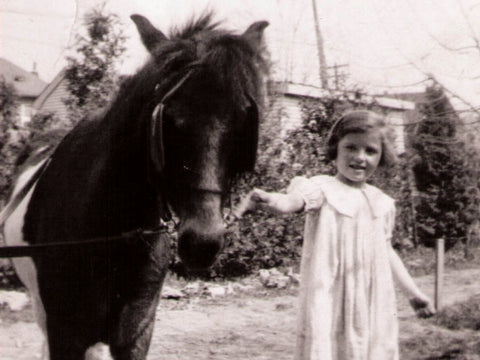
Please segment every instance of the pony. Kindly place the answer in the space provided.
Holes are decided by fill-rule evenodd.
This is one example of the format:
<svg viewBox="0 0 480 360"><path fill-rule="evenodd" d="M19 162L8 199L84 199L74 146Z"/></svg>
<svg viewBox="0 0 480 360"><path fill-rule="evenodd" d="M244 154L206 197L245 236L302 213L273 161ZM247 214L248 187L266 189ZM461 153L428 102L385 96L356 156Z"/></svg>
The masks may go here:
<svg viewBox="0 0 480 360"><path fill-rule="evenodd" d="M256 159L260 111L264 94L263 83L267 68L264 55L263 32L268 23L264 21L255 22L240 34L221 28L219 23L213 23L211 12L190 21L181 28L174 28L167 36L142 15L131 15L143 43L150 54L149 60L133 75L126 78L106 109L79 122L52 151L40 148L25 161L13 188L12 198L22 192L26 193L4 225L6 244L30 246L57 243L74 246L54 247L40 255L14 259L16 272L30 292L37 320L47 338L45 354L52 360L79 360L99 346L108 346L111 358L118 360L141 360L147 357L162 285L171 256L169 234L162 230L174 213L177 219L177 249L182 262L190 269L206 269L212 264L225 245L227 231L223 213L232 184L239 174L253 169ZM38 178L30 189L24 186L35 174Z"/></svg>

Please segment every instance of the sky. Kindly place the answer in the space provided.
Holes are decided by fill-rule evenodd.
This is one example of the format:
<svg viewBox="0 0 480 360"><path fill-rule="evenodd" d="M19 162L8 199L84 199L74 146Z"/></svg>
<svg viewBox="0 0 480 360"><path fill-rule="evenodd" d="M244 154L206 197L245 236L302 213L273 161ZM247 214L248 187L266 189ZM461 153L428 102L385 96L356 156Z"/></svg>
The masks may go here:
<svg viewBox="0 0 480 360"><path fill-rule="evenodd" d="M338 68L339 72L348 75L348 84L375 94L425 90L427 75L431 74L454 95L453 100L458 108L480 107L480 48L474 41L480 38L480 0L315 0L320 29L324 42L324 52L328 66L347 65ZM225 27L241 33L254 21L267 20L271 24L264 32L274 65L273 77L278 80L314 85L320 85L317 45L311 0L106 0L105 9L118 15L127 37L125 58L119 66L120 73L129 74L135 72L145 61L148 55L144 49L130 15L136 13L146 16L158 28L166 33L171 26L179 26L193 16L209 9L214 10L217 19L222 21ZM96 0L0 0L0 56L27 70L32 70L34 65L41 78L48 83L66 65L65 56L71 53L77 31L81 28L83 15L94 6L104 2Z"/></svg>

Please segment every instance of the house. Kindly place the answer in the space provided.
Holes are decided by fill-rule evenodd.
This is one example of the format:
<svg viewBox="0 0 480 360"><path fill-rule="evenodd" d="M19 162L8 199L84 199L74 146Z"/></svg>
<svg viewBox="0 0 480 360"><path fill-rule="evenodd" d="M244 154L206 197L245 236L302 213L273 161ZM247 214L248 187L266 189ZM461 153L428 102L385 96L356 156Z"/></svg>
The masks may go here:
<svg viewBox="0 0 480 360"><path fill-rule="evenodd" d="M36 113L53 113L58 119L60 123L66 121L68 112L66 106L63 101L68 95L67 82L65 76L65 68L57 74L57 75L43 90L39 95L33 104Z"/></svg>
<svg viewBox="0 0 480 360"><path fill-rule="evenodd" d="M34 112L33 105L35 100L46 86L48 84L40 79L35 69L35 64L32 72L27 71L14 64L6 59L0 58L0 77L4 77L5 82L13 86L18 97L19 106L18 111L19 120L20 124L24 124L29 121Z"/></svg>
<svg viewBox="0 0 480 360"><path fill-rule="evenodd" d="M415 103L411 101L380 96L375 96L361 95L353 93L345 93L338 91L322 89L314 86L282 82L269 84L269 92L275 94L272 98L271 108L278 116L282 135L285 136L286 132L300 126L302 121L302 102L306 100L324 99L333 97L348 96L348 99L360 104L373 105L385 114L387 121L395 132L395 147L399 155L405 151L404 126L410 122L415 114Z"/></svg>
<svg viewBox="0 0 480 360"><path fill-rule="evenodd" d="M428 103L427 95L425 91L423 92L396 93L386 93L381 96L388 98L411 102L415 104L415 109L408 114L407 124L416 124L421 117L422 108Z"/></svg>
<svg viewBox="0 0 480 360"><path fill-rule="evenodd" d="M55 116L57 124L68 124L69 122L68 118L71 115L67 107L63 101L71 96L68 89L68 81L66 77L66 68L64 68L54 78L43 90L35 101L33 105L35 113L52 114ZM118 80L120 83L125 76L119 76Z"/></svg>

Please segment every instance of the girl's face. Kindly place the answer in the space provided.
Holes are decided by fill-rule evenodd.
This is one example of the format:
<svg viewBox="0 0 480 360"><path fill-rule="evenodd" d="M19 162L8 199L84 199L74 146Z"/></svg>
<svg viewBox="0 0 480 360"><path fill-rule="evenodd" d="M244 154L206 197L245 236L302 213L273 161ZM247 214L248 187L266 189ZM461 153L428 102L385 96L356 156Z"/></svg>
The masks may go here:
<svg viewBox="0 0 480 360"><path fill-rule="evenodd" d="M376 131L371 131L364 133L350 133L341 138L337 146L337 155L336 159L337 177L342 181L352 186L358 187L364 185L366 181L375 171L380 161L382 153L382 146L380 134Z"/></svg>

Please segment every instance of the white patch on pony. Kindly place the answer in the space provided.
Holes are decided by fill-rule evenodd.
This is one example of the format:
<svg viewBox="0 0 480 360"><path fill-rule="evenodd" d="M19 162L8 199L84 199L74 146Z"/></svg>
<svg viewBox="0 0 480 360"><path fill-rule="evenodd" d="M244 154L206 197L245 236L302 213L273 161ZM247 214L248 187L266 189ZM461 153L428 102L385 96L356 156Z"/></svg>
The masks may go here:
<svg viewBox="0 0 480 360"><path fill-rule="evenodd" d="M36 268L30 257L14 258L12 260L17 274L23 283L27 288L31 297L33 309L37 319L37 322L46 338L46 318L45 311L39 293ZM17 245L28 246L29 244L24 241L23 234L24 217L27 211L28 205L35 187L34 185L5 222L4 229L4 237L7 245ZM24 171L18 178L11 197L16 195L34 174L39 167L47 160L45 159ZM43 355L43 359L48 359L48 346L45 340Z"/></svg>
<svg viewBox="0 0 480 360"><path fill-rule="evenodd" d="M85 354L85 360L114 360L112 359L110 351L109 346L103 343L99 342L87 349L86 353Z"/></svg>
<svg viewBox="0 0 480 360"><path fill-rule="evenodd" d="M45 146L41 147L33 151L30 155L30 156L34 156L39 155L45 151L51 148L50 144Z"/></svg>
<svg viewBox="0 0 480 360"><path fill-rule="evenodd" d="M204 168L201 175L199 186L205 189L220 189L218 170L219 172L219 155L218 153L219 149L220 133L224 130L222 124L217 124L210 129L209 128L208 144L207 151L205 155L204 164Z"/></svg>

